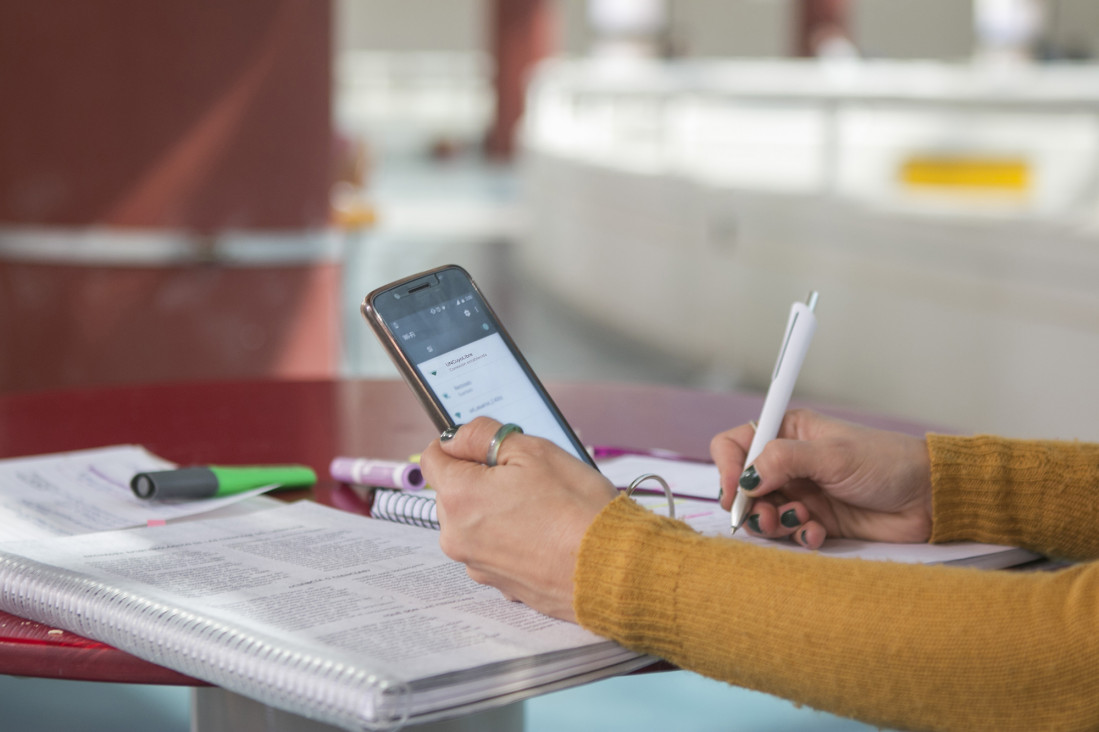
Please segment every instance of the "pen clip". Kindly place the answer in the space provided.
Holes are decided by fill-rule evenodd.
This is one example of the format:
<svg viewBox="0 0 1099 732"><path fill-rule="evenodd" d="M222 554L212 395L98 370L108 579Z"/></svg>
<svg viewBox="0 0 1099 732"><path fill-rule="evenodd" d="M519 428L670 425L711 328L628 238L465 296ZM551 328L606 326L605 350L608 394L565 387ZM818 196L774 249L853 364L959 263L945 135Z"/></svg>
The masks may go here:
<svg viewBox="0 0 1099 732"><path fill-rule="evenodd" d="M790 316L785 334L784 334L782 346L772 374L772 382L776 379L781 370L784 359L798 320L800 303L795 303L791 310ZM815 290L810 292L804 305L810 312L814 312L818 299L819 293Z"/></svg>

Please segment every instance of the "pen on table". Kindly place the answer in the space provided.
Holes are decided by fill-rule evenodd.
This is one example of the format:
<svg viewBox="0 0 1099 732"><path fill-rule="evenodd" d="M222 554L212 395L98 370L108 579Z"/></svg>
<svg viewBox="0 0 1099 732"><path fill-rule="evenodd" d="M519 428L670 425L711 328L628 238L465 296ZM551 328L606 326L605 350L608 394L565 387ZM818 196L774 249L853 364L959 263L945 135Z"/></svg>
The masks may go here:
<svg viewBox="0 0 1099 732"><path fill-rule="evenodd" d="M792 394L796 380L816 328L815 309L819 294L812 290L805 303L797 302L792 306L782 344L754 436L745 461L745 469L751 466L766 444L776 437L780 428ZM744 523L752 501L738 485L731 513L731 524L733 534Z"/></svg>
<svg viewBox="0 0 1099 732"><path fill-rule="evenodd" d="M227 496L266 486L276 486L282 488L308 488L316 483L316 475L311 468L300 465L272 465L268 466L219 466L187 467L168 470L137 473L131 480L130 485L133 492L138 498L149 499L202 498Z"/></svg>

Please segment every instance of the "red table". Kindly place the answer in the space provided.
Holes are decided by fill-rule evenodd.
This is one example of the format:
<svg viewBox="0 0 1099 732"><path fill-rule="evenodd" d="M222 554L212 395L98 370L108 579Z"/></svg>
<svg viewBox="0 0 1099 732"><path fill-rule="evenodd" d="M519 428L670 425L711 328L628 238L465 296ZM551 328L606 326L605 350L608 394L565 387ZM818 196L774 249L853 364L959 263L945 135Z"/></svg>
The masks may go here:
<svg viewBox="0 0 1099 732"><path fill-rule="evenodd" d="M179 463L243 464L293 462L311 465L322 478L313 493L318 500L350 510L366 509L351 490L325 478L331 458L340 454L400 459L421 450L436 433L406 385L398 381L369 381L266 381L195 383L0 395L0 458L130 443L143 445L156 454ZM547 386L585 443L638 448L662 447L694 457L707 458L710 438L719 431L758 417L761 396L708 392L650 385L578 383ZM133 683L198 685L203 683L99 643L0 612L0 674ZM915 425L895 420L863 417L862 421L915 432Z"/></svg>

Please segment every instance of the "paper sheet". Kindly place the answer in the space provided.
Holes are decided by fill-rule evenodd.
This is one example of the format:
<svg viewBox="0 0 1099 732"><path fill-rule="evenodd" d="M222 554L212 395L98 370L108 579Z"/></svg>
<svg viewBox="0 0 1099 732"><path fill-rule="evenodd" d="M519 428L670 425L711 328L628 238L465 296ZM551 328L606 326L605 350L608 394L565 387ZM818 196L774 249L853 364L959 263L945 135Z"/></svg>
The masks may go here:
<svg viewBox="0 0 1099 732"><path fill-rule="evenodd" d="M639 476L648 473L656 473L662 476L668 483L675 495L717 500L719 496L720 486L720 475L716 465L709 463L668 459L659 457L639 455L625 455L598 460L599 470L618 487L626 487ZM652 482L643 484L641 489L663 491L659 484Z"/></svg>
<svg viewBox="0 0 1099 732"><path fill-rule="evenodd" d="M730 536L730 514L716 502L719 472L714 464L675 460L651 456L628 455L599 461L600 470L617 486L626 486L642 473L657 473L666 479L676 497L676 518L687 522L700 533L716 536ZM940 544L904 544L843 539L829 539L818 552L830 556L929 564L960 564L990 568L1008 567L1035 559L1037 555L1021 549L969 542L955 542ZM668 515L666 498L657 483L645 483L646 493L634 493L634 499L657 513ZM741 531L736 534L736 539L763 546L802 552L810 552L789 540L777 541L758 538ZM646 492L651 486L662 493L656 494Z"/></svg>
<svg viewBox="0 0 1099 732"><path fill-rule="evenodd" d="M144 525L150 521L164 521L217 510L268 490L263 488L227 497L174 502L146 501L134 496L129 486L130 479L138 472L168 469L175 465L137 445L122 445L0 461L0 541L37 539L78 534Z"/></svg>

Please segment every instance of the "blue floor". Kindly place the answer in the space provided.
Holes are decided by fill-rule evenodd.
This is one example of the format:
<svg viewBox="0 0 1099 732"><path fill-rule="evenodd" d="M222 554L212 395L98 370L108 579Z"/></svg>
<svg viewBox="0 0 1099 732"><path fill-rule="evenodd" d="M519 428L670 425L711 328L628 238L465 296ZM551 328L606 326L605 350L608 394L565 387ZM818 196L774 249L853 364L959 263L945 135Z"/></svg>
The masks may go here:
<svg viewBox="0 0 1099 732"><path fill-rule="evenodd" d="M577 730L598 730L602 732L635 732L661 730L781 732L812 729L816 732L871 732L872 727L793 705L771 696L739 689L689 673L680 671L622 677L542 696L526 702L526 732L557 732ZM190 732L190 691L186 688L92 683L6 677L0 675L0 729L11 732Z"/></svg>
<svg viewBox="0 0 1099 732"><path fill-rule="evenodd" d="M190 693L189 688L95 683L0 676L0 730L11 732L190 732Z"/></svg>
<svg viewBox="0 0 1099 732"><path fill-rule="evenodd" d="M871 732L877 728L791 704L772 696L734 687L684 671L677 671L616 678L540 697L526 702L526 732L559 732L569 730L598 730L602 732L640 732L650 730L689 730L693 732L728 732L736 730L747 732L789 732L793 730L812 730L816 732Z"/></svg>

